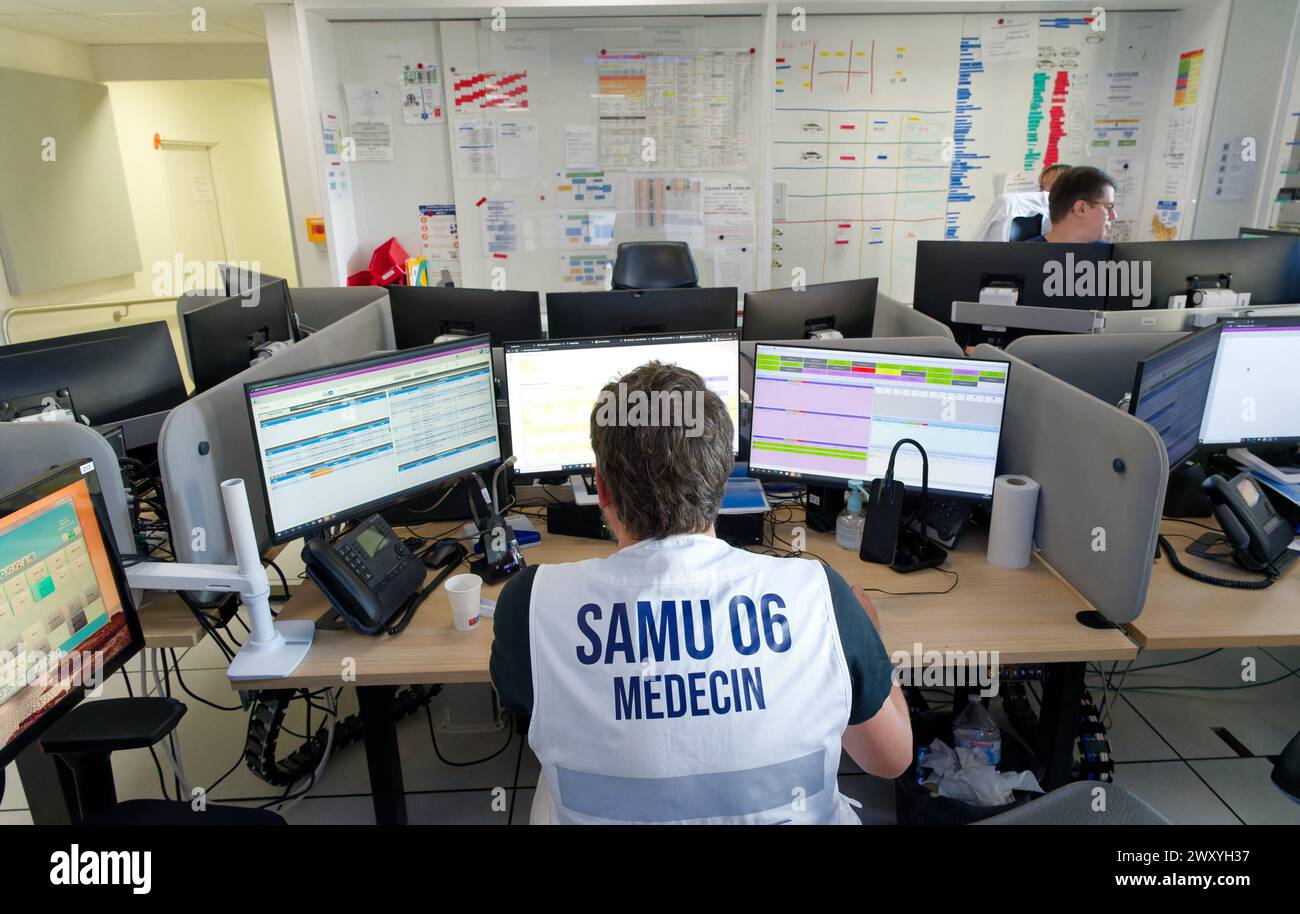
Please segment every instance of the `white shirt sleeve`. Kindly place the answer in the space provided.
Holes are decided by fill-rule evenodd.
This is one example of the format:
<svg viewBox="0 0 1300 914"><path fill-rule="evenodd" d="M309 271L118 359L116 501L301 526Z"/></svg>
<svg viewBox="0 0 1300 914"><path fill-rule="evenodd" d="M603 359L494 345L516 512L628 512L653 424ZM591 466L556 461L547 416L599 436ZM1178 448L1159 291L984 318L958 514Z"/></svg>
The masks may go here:
<svg viewBox="0 0 1300 914"><path fill-rule="evenodd" d="M1011 228L1013 219L1024 216L1043 215L1043 232L1048 230L1048 195L1045 191L1020 194L1004 194L995 201L974 233L973 240L982 241L1009 241Z"/></svg>

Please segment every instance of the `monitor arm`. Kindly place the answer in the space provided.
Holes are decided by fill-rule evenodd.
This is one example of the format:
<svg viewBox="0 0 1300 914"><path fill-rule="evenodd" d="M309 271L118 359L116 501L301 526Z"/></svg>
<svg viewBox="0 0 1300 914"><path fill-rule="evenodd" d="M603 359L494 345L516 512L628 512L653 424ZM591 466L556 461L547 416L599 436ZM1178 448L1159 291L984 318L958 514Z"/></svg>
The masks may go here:
<svg viewBox="0 0 1300 914"><path fill-rule="evenodd" d="M132 589L174 591L215 591L239 593L249 610L252 633L231 662L228 675L231 680L282 678L293 672L305 657L314 637L314 621L275 621L270 612L268 578L260 557L243 479L230 479L221 483L221 492L237 560L237 565L143 562L126 568L128 583Z"/></svg>

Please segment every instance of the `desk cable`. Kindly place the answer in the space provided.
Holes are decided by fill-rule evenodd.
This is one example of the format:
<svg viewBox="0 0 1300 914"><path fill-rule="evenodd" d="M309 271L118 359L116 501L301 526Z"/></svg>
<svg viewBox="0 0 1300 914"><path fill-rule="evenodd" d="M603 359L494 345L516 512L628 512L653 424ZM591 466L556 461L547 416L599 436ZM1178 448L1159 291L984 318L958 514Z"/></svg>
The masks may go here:
<svg viewBox="0 0 1300 914"><path fill-rule="evenodd" d="M1194 580L1211 585L1236 589L1258 590L1270 587L1277 579L1279 574L1274 564L1270 563L1266 571L1259 572L1266 576L1261 579L1251 580L1217 577L1200 572L1184 564L1177 552L1163 533L1158 536L1158 546L1165 554L1173 568L1179 573ZM1183 534L1169 534L1177 537ZM1230 557L1227 552L1223 557Z"/></svg>

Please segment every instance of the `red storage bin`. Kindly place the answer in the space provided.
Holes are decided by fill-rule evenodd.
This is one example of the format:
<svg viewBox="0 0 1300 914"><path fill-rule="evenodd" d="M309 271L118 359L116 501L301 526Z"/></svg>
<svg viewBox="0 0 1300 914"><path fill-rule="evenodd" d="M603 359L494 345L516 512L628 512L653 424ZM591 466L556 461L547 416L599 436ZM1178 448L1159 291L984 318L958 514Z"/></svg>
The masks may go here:
<svg viewBox="0 0 1300 914"><path fill-rule="evenodd" d="M368 269L372 275L372 284L385 286L396 284L405 284L405 263L409 256L394 236L374 250Z"/></svg>
<svg viewBox="0 0 1300 914"><path fill-rule="evenodd" d="M368 286L375 285L373 274L368 270L362 270L348 276L347 281L347 286Z"/></svg>

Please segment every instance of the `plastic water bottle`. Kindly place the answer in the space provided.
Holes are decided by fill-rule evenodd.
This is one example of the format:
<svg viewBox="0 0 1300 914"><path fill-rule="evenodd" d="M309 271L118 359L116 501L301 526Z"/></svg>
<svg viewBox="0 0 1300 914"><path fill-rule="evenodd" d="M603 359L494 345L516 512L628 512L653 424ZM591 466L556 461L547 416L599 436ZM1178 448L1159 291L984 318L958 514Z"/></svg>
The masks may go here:
<svg viewBox="0 0 1300 914"><path fill-rule="evenodd" d="M952 727L955 746L984 754L992 765L998 765L1001 757L1001 742L1000 729L984 707L980 695L972 693L969 697L968 705L955 719Z"/></svg>
<svg viewBox="0 0 1300 914"><path fill-rule="evenodd" d="M836 523L836 544L842 548L854 551L859 550L865 525L865 514L863 508L863 495L860 482L851 479L849 483L849 493L845 509L838 515Z"/></svg>

